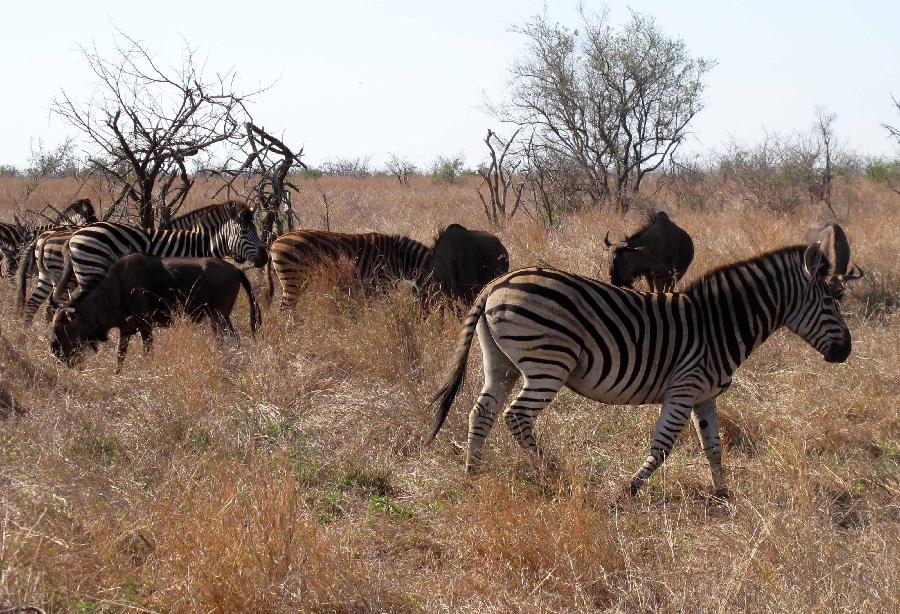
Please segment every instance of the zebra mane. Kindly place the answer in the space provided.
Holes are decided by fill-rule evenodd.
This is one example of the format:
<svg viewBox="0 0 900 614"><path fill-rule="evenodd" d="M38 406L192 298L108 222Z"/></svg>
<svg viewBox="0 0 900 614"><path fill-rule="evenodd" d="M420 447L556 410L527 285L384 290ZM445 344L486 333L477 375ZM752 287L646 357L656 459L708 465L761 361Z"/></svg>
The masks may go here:
<svg viewBox="0 0 900 614"><path fill-rule="evenodd" d="M744 259L722 265L705 272L702 276L692 282L681 291L681 293L687 293L703 285L709 280L717 276L722 273L748 265L759 263L780 256L795 252L799 254L802 261L802 255L808 247L807 245L793 245L779 248Z"/></svg>
<svg viewBox="0 0 900 614"><path fill-rule="evenodd" d="M183 228L194 225L201 220L215 215L222 210L228 210L230 217L239 218L251 213L250 208L243 202L235 200L228 200L223 202L207 205L203 207L186 212L171 219L166 227L169 228Z"/></svg>

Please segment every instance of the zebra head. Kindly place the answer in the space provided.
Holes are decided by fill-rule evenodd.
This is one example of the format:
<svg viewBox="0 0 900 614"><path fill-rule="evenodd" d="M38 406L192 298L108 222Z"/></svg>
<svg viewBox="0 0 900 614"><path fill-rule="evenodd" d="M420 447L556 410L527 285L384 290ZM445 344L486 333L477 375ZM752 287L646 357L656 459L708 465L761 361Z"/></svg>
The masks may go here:
<svg viewBox="0 0 900 614"><path fill-rule="evenodd" d="M213 241L219 253L228 255L239 263L250 261L255 267L260 268L264 266L268 259L267 250L258 233L251 210L245 206L237 203L233 203L233 215L218 228L214 233Z"/></svg>
<svg viewBox="0 0 900 614"><path fill-rule="evenodd" d="M63 223L69 223L80 226L92 224L98 221L95 210L89 198L83 198L75 201L64 210L60 221Z"/></svg>
<svg viewBox="0 0 900 614"><path fill-rule="evenodd" d="M840 303L833 291L833 282L831 273L832 265L822 251L819 243L815 243L807 248L803 256L803 262L799 292L799 299L794 307L787 315L785 322L789 329L802 338L823 355L827 362L845 362L851 352L851 337L849 329L840 311Z"/></svg>

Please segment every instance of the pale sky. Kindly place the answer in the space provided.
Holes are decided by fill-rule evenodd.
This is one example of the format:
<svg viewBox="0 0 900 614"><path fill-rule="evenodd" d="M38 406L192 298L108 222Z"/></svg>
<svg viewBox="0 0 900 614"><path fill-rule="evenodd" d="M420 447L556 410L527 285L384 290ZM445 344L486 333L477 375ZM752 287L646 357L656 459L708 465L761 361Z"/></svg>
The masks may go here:
<svg viewBox="0 0 900 614"><path fill-rule="evenodd" d="M337 157L373 156L378 165L392 152L426 165L436 156L462 153L471 167L481 159L485 129L501 125L483 110L484 99L499 100L506 88L508 67L524 46L521 36L509 32L510 26L546 9L551 19L578 26L577 2L528 0L382 1L194 2L19 1L4 3L0 42L0 69L2 73L0 163L25 164L32 138L53 146L75 132L49 111L51 99L64 89L75 97L87 97L94 88L78 45L110 49L114 26L145 43L161 61L177 61L183 39L198 48L212 70L237 69L244 90L275 82L251 109L258 123L283 135L289 144L305 146L306 160L313 164ZM836 130L842 142L857 152L875 155L900 155L880 123L900 124L890 96L900 96L900 1L846 1L633 1L585 2L586 9L597 11L608 5L613 23L626 22L629 8L654 16L667 34L684 38L692 54L714 59L719 63L708 76L704 110L692 122L693 149L720 149L732 138L748 143L761 138L766 130L786 132L810 125L817 104L837 114Z"/></svg>

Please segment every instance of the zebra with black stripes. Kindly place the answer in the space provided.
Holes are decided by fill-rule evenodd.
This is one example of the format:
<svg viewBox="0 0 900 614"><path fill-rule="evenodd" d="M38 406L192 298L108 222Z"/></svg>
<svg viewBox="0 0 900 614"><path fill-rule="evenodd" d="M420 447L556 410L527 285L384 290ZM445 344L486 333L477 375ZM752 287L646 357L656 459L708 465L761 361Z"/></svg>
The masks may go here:
<svg viewBox="0 0 900 614"><path fill-rule="evenodd" d="M280 305L282 309L291 309L295 306L311 272L318 266L345 258L353 263L356 275L367 287L372 288L384 283L400 279L412 280L420 285L427 273L431 260L432 250L425 245L408 237L375 233L351 234L311 230L300 230L280 236L273 243L271 249L272 266L275 270L283 290Z"/></svg>
<svg viewBox="0 0 900 614"><path fill-rule="evenodd" d="M716 495L725 496L715 399L731 385L733 373L744 360L776 330L785 325L822 354L827 362L844 362L851 353L851 335L827 284L832 266L818 244L785 248L713 270L680 293L658 294L633 291L561 271L537 268L517 270L495 280L483 290L464 323L447 381L434 398L437 408L428 443L437 435L460 388L466 369L467 358L476 330L483 355L485 383L469 416L467 473L479 469L483 443L518 378L524 377L523 386L501 416L520 445L542 457L532 429L535 416L566 386L591 399L614 404L663 403L647 459L629 483L633 495L666 458L687 421L691 417L709 463Z"/></svg>
<svg viewBox="0 0 900 614"><path fill-rule="evenodd" d="M52 298L57 304L63 301L62 295L73 277L78 285L77 294L89 292L103 277L114 262L125 255L137 252L162 257L229 257L239 263L249 261L258 269L266 264L268 256L254 223L252 212L246 205L233 201L219 205L229 215L223 216L211 213L196 220L192 230L175 230L159 229L150 231L119 223L101 222L81 228L74 232L66 243L64 267Z"/></svg>
<svg viewBox="0 0 900 614"><path fill-rule="evenodd" d="M59 212L54 222L32 226L28 226L17 221L13 223L0 223L0 253L9 264L7 268L7 273L10 277L15 275L20 255L26 251L28 245L39 235L49 230L66 226L75 227L93 223L98 221L91 199L83 198L74 201L64 209Z"/></svg>

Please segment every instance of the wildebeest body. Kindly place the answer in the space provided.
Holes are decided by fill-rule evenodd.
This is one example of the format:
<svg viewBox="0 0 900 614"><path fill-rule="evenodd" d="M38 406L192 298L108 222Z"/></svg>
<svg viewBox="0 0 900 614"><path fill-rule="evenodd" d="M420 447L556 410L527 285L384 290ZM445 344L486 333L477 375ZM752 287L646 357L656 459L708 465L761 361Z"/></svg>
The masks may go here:
<svg viewBox="0 0 900 614"><path fill-rule="evenodd" d="M441 293L452 300L458 300L470 306L482 288L493 279L509 271L509 254L500 240L489 232L470 230L458 224L452 224L440 232L432 249L431 272L424 290Z"/></svg>
<svg viewBox="0 0 900 614"><path fill-rule="evenodd" d="M136 252L118 260L94 289L56 313L51 330L51 350L61 359L71 361L85 345L95 346L98 341L105 341L110 330L117 327L120 332L118 354L119 366L123 363L130 337L139 332L148 351L152 342L152 328L170 325L175 314L181 310L196 323L208 317L215 334L235 334L230 316L240 288L244 287L250 303L251 330L255 333L259 320L258 309L252 295L252 289L244 273L232 265L218 258L158 258Z"/></svg>
<svg viewBox="0 0 900 614"><path fill-rule="evenodd" d="M610 248L609 259L609 272L611 283L617 286L631 287L637 278L645 278L651 292L673 292L677 282L686 272L694 256L693 242L689 234L673 222L665 212L657 212L644 228L616 244L609 243L608 234L605 243Z"/></svg>

